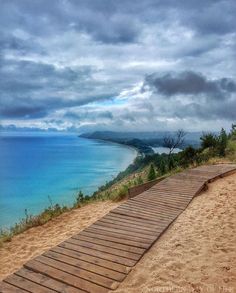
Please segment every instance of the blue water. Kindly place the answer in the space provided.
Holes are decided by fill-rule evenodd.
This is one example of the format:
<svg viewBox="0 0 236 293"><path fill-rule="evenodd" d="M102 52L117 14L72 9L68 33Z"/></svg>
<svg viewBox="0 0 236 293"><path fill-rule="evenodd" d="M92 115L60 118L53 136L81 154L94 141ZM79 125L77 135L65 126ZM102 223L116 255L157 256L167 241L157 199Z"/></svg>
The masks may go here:
<svg viewBox="0 0 236 293"><path fill-rule="evenodd" d="M50 204L49 195L54 205L56 203L70 205L74 203L76 194L80 189L86 194L90 194L94 191L101 185L110 180L131 163L136 155L136 151L132 149L117 144L80 138L75 135L53 135L15 136L1 135L0 142L0 227L8 227L19 221L24 215L25 208L30 214L37 214Z"/></svg>

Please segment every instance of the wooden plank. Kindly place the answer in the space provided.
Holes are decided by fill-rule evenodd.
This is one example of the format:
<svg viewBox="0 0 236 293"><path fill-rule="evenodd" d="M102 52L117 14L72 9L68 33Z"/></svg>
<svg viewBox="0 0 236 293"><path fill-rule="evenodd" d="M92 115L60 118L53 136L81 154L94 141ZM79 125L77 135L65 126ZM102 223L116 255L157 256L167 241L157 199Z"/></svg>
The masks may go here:
<svg viewBox="0 0 236 293"><path fill-rule="evenodd" d="M143 245L146 247L142 247L144 246L138 242L129 240L122 239L118 237L114 237L114 235L110 234L111 233L105 234L101 233L104 231L100 231L100 233L97 233L97 230L91 231L86 230L86 231L81 232L78 236L80 235L82 236L94 238L99 241L106 241L106 242L111 244L112 245L124 245L128 247L130 247L136 251L146 251L146 248L149 246ZM116 234L115 236L117 236Z"/></svg>
<svg viewBox="0 0 236 293"><path fill-rule="evenodd" d="M150 196L149 199L152 200L150 199L157 200L163 200L167 201L172 204L177 206L180 207L190 202L195 195L196 193L191 197L191 199L186 199L180 200L182 199L173 198L173 197L160 194L158 194L155 196Z"/></svg>
<svg viewBox="0 0 236 293"><path fill-rule="evenodd" d="M105 246L119 249L123 251L131 252L139 254L143 254L145 251L145 249L135 247L131 245L127 245L113 242L106 239L107 240L102 240L97 237L93 234L88 235L80 233L80 234L73 236L72 238L98 244Z"/></svg>
<svg viewBox="0 0 236 293"><path fill-rule="evenodd" d="M109 231L105 229L101 229L99 226L98 228L92 227L89 227L83 231L85 232L96 233L96 234L105 236L112 237L120 241L132 241L133 246L135 243L136 247L138 247L147 249L150 245L150 241L148 242L143 242L143 240L144 239L136 237L123 234L120 234L113 231ZM122 243L124 242L120 242L118 243ZM140 240L141 239L141 242Z"/></svg>
<svg viewBox="0 0 236 293"><path fill-rule="evenodd" d="M130 215L121 215L114 213L113 214L113 210L109 212L109 213L106 217L118 218L122 220L123 221L127 220L127 221L136 223L137 224L142 225L144 227L152 230L155 231L158 229L158 225L155 220L155 222L149 219L145 220L146 219L140 219L136 217L134 217Z"/></svg>
<svg viewBox="0 0 236 293"><path fill-rule="evenodd" d="M155 191L151 191L153 192L148 193L148 197L152 196L163 195L171 197L175 197L181 199L191 199L192 197L198 189L196 189L193 191L187 193L183 193L179 191L175 191L175 190L168 188L170 189L158 189Z"/></svg>
<svg viewBox="0 0 236 293"><path fill-rule="evenodd" d="M107 293L107 288L104 287L96 284L92 282L70 274L61 270L52 267L44 264L33 260L25 264L25 267L42 274L52 278L58 281L62 281L66 284L88 292L99 293ZM45 291L45 293L49 292L53 292L55 293L56 292L51 290L49 291ZM35 292L37 291L32 291Z"/></svg>
<svg viewBox="0 0 236 293"><path fill-rule="evenodd" d="M153 204L162 205L169 206L167 207L179 209L181 211L184 209L181 207L186 206L187 206L187 204L185 205L180 205L176 203L173 203L169 201L166 199L158 198L158 197L155 199L144 199L148 202L153 202Z"/></svg>
<svg viewBox="0 0 236 293"><path fill-rule="evenodd" d="M168 209L166 210L172 211L172 210L176 212L179 212L183 210L181 209L176 207L172 207L170 206L166 207L166 205L159 203L158 203L154 200L149 200L148 198L142 199L140 199L136 197L135 197L131 199L132 201L137 202L141 204L143 203L144 204L150 205L157 208Z"/></svg>
<svg viewBox="0 0 236 293"><path fill-rule="evenodd" d="M121 226L119 229L115 227L112 225L107 224L106 226L105 224L98 222L100 223L96 223L90 226L92 227L90 228L101 229L112 232L119 234L120 234L120 237L122 237L122 235L126 235L130 237L132 237L132 236L142 242L146 243L150 243L150 241L155 239L155 236L146 235L141 235L135 232L124 230Z"/></svg>
<svg viewBox="0 0 236 293"><path fill-rule="evenodd" d="M27 293L30 291L26 291L17 287L14 286L3 281L0 285L0 292L3 293Z"/></svg>
<svg viewBox="0 0 236 293"><path fill-rule="evenodd" d="M162 223L160 222L167 223L169 220L161 218L162 217L152 217L148 215L135 211L124 209L118 208L116 208L113 212L118 214L125 215L129 215L129 214L138 217L136 218L145 219L151 219L156 221L156 223Z"/></svg>
<svg viewBox="0 0 236 293"><path fill-rule="evenodd" d="M177 209L173 209L167 208L163 206L157 205L154 206L154 205L143 200L137 201L139 200L133 200L132 203L132 205L136 206L140 206L152 211L161 213L161 214L165 213L167 215L174 215L179 213L179 210Z"/></svg>
<svg viewBox="0 0 236 293"><path fill-rule="evenodd" d="M118 210L122 211L135 212L142 214L143 216L147 216L149 218L154 218L159 221L159 223L165 222L167 219L167 221L171 219L175 218L175 216L174 214L170 214L158 212L150 212L141 207L135 206L121 206Z"/></svg>
<svg viewBox="0 0 236 293"><path fill-rule="evenodd" d="M159 185L158 184L157 189L165 189L167 188L179 191L180 189L182 193L186 193L199 187L199 186L203 184L201 181L201 183L197 182L189 184L191 183L187 181L174 180L173 181L167 184Z"/></svg>
<svg viewBox="0 0 236 293"><path fill-rule="evenodd" d="M29 270L25 268L20 268L22 269L18 270L15 274L28 280L33 281L33 282L44 286L50 289L54 290L58 292L75 293L85 293L86 291L78 289L74 287L68 285L60 281L60 282L56 280L39 273L37 273L31 270Z"/></svg>
<svg viewBox="0 0 236 293"><path fill-rule="evenodd" d="M60 244L59 243L59 247L66 248L75 251L84 253L90 255L95 256L99 258L111 261L115 263L116 263L131 267L135 265L137 261L125 258L107 253L106 253L96 250L91 249L73 244L71 243L64 242Z"/></svg>
<svg viewBox="0 0 236 293"><path fill-rule="evenodd" d="M106 260L99 258L95 256L88 255L84 253L83 253L68 249L57 246L57 247L52 248L50 251L58 253L58 254L68 256L79 260L83 260L89 263L100 266L101 267L107 268L116 272L121 272L119 273L127 274L130 270L130 268L124 265L118 264L111 261Z"/></svg>
<svg viewBox="0 0 236 293"><path fill-rule="evenodd" d="M125 223L121 221L120 222L116 220L101 219L98 223L109 224L115 227L118 227L123 229L126 230L135 232L145 236L146 235L154 236L156 231L151 231L143 230L141 225L141 228L137 223L136 225L134 224Z"/></svg>
<svg viewBox="0 0 236 293"><path fill-rule="evenodd" d="M128 217L116 214L110 213L103 217L103 219L106 219L114 221L121 222L125 224L135 225L139 225L142 229L143 230L149 231L152 232L158 232L158 228L154 225L156 224L150 224L150 222L148 222L141 220L139 223L138 219L134 219L133 217Z"/></svg>
<svg viewBox="0 0 236 293"><path fill-rule="evenodd" d="M142 238L128 235L119 233L116 233L116 231L109 229L104 229L104 227L99 227L89 227L84 230L85 232L89 232L109 236L120 239L121 241L123 240L127 241L126 240L130 241L135 242L137 243L137 247L144 248L146 248L150 246L150 241L144 241L144 239Z"/></svg>
<svg viewBox="0 0 236 293"><path fill-rule="evenodd" d="M130 230L139 232L139 233L143 235L147 234L152 236L154 234L160 231L157 229L149 231L151 230L148 230L144 229L143 226L141 226L138 224L131 223L122 221L122 220L119 221L118 219L114 220L114 219L103 218L99 221L102 222L111 224L115 224L121 227L123 226L130 229Z"/></svg>
<svg viewBox="0 0 236 293"><path fill-rule="evenodd" d="M159 199L163 199L171 203L178 205L186 204L186 203L191 201L192 197L194 197L195 193L196 194L195 192L191 198L187 199L187 198L182 199L178 198L172 198L171 196L167 196L166 194L159 194L151 195L150 194L149 199L155 199L153 200Z"/></svg>
<svg viewBox="0 0 236 293"><path fill-rule="evenodd" d="M69 264L82 269L95 273L117 281L121 281L125 278L126 274L113 271L113 270L105 268L95 264L91 264L91 263L85 261L79 260L75 258L57 253L53 251L48 251L43 254L43 256L44 256Z"/></svg>
<svg viewBox="0 0 236 293"><path fill-rule="evenodd" d="M176 191L171 189L165 190L157 189L154 191L149 191L148 193L144 194L144 193L137 196L135 197L142 198L146 198L152 196L157 196L158 194L162 194L168 196L178 196L176 197L191 199L191 198L195 193L197 189L192 192L185 193L185 194L180 191Z"/></svg>
<svg viewBox="0 0 236 293"><path fill-rule="evenodd" d="M104 276L99 275L93 272L86 270L81 267L77 268L79 267L74 266L71 264L68 265L67 263L51 258L50 258L43 255L36 257L33 263L33 267L34 266L34 262L35 261L57 269L83 279L86 280L90 281L94 283L110 289L117 287L118 283L115 281L111 279ZM31 261L30 261L26 264L29 269L31 266Z"/></svg>
<svg viewBox="0 0 236 293"><path fill-rule="evenodd" d="M164 193L171 193L174 197L174 195L179 196L181 195L186 198L189 197L190 197L195 194L196 190L202 186L203 185L199 185L199 187L192 188L186 189L184 189L180 191L181 188L175 187L170 187L172 186L166 187L162 187L158 188L154 193L154 191L150 191L149 195L159 193L157 192Z"/></svg>
<svg viewBox="0 0 236 293"><path fill-rule="evenodd" d="M121 207L123 208L124 207L135 210L139 210L146 213L154 215L161 215L164 217L168 218L172 217L177 214L176 213L175 211L171 211L167 209L154 207L153 206L149 204L145 204L145 202L137 203L139 202L127 202L127 203L122 205Z"/></svg>
<svg viewBox="0 0 236 293"><path fill-rule="evenodd" d="M79 240L75 238L69 238L66 242L74 244L80 246L107 253L118 256L126 257L124 258L135 260L139 260L141 255L136 253L128 252L118 249L105 246L99 244L95 244L87 241Z"/></svg>
<svg viewBox="0 0 236 293"><path fill-rule="evenodd" d="M17 274L13 274L9 276L3 281L5 282L12 285L16 287L24 290L28 292L37 293L55 293L55 291L38 284L35 283L31 281L16 275Z"/></svg>

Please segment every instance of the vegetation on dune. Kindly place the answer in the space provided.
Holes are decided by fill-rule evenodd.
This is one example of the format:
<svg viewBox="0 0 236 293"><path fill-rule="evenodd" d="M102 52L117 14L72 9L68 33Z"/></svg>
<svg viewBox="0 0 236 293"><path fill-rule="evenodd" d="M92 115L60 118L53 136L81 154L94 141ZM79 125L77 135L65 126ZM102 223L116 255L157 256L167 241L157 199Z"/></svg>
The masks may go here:
<svg viewBox="0 0 236 293"><path fill-rule="evenodd" d="M148 175L148 181L154 180L156 177L156 171L155 171L153 163L149 165L151 166L150 167Z"/></svg>
<svg viewBox="0 0 236 293"><path fill-rule="evenodd" d="M61 206L57 204L53 205L49 197L50 206L44 210L41 214L35 216L31 215L25 209L25 217L13 227L7 230L0 230L0 244L6 241L10 241L13 236L22 232L32 227L42 225L52 219L67 211L84 206L95 201L102 201L106 200L119 201L127 197L129 188L163 176L168 176L187 168L203 164L209 164L217 162L236 162L236 124L233 124L230 132L228 135L223 128L218 135L211 133L203 133L201 137L201 144L199 148L187 147L182 151L178 153L173 153L173 148L170 143L169 145L171 151L167 154L152 154L144 156L142 155L137 156L133 163L124 171L119 173L117 177L99 188L92 196L85 195L79 191L72 207ZM182 133L179 137L169 138L169 142L173 142L176 147L181 145L175 141L183 142L183 137Z"/></svg>

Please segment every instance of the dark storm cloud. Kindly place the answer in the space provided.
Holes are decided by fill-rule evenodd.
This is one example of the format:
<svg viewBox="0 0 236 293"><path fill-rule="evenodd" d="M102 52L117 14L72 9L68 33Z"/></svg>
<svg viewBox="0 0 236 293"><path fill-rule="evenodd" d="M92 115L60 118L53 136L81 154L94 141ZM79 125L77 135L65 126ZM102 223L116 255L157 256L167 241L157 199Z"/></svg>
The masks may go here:
<svg viewBox="0 0 236 293"><path fill-rule="evenodd" d="M46 117L50 112L55 110L83 105L95 101L103 100L107 98L106 93L102 94L97 91L96 95L88 93L89 89L92 91L95 87L91 77L91 68L86 66L71 69L70 67L59 69L50 64L37 63L30 61L12 61L0 60L0 94L1 98L0 105L0 116L7 118L23 118L27 119L34 118ZM67 96L66 98L63 93L66 88ZM109 97L113 94L110 92L107 96Z"/></svg>
<svg viewBox="0 0 236 293"><path fill-rule="evenodd" d="M228 120L234 118L236 82L231 78L235 75L235 16L236 2L232 0L225 1L221 0L178 0L145 0L141 1L125 0L121 1L113 0L0 0L0 117L6 120L26 120L30 122L39 118L47 124L49 120L57 127L63 125L58 121L85 121L94 125L108 121L111 126L118 125L143 125L155 127L155 117L162 117L163 122L167 118L176 118L182 119L194 117L204 120L220 118ZM135 87L141 83L146 75L145 86L149 87L150 97L145 90L138 92ZM81 109L86 105L94 102L95 105L88 110ZM127 99L119 100L119 95L127 92ZM106 107L102 102L108 99L113 102ZM177 73L164 73L173 71Z"/></svg>
<svg viewBox="0 0 236 293"><path fill-rule="evenodd" d="M191 71L186 71L175 74L171 73L166 74L162 76L157 76L157 74L153 74L146 77L145 83L153 88L158 92L167 96L171 96L180 94L187 95L197 95L201 94L210 95L214 98L224 98L228 97L228 94L236 91L236 83L231 79L227 78L223 78L215 80L210 80L202 74Z"/></svg>
<svg viewBox="0 0 236 293"><path fill-rule="evenodd" d="M222 119L230 121L235 121L236 117L235 111L236 107L236 96L235 98L228 101L221 101L217 103L210 101L210 100L204 103L197 103L193 101L192 103L185 105L181 105L180 103L176 103L172 113L173 116L182 119L195 118L206 121L213 120Z"/></svg>
<svg viewBox="0 0 236 293"><path fill-rule="evenodd" d="M140 1L93 0L86 1L84 0L53 0L49 1L45 0L36 1L28 0L11 0L13 1L1 0L1 7L2 13L0 23L5 27L9 27L11 30L17 27L27 31L35 35L41 35L59 33L63 31L76 30L86 32L99 41L106 43L118 43L135 42L142 31L143 26L151 24L165 24L174 21L190 27L200 33L205 34L211 33L216 34L224 34L235 30L235 20L234 15L235 1L175 1L171 0L163 1L152 0ZM222 17L222 11L224 11L224 17Z"/></svg>

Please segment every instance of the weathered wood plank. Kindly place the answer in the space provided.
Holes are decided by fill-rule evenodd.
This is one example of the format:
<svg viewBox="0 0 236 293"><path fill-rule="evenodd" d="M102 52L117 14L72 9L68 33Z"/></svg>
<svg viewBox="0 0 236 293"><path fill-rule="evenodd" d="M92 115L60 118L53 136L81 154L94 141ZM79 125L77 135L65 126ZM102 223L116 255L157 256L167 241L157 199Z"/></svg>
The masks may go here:
<svg viewBox="0 0 236 293"><path fill-rule="evenodd" d="M86 292L84 290L80 290L64 283L51 278L39 273L37 273L31 270L25 269L27 268L23 268L16 272L16 276L17 275L26 279L34 282L40 285L42 285L50 289L54 290L58 292L77 293L82 293Z"/></svg>
<svg viewBox="0 0 236 293"><path fill-rule="evenodd" d="M42 274L52 278L58 281L62 281L66 284L88 292L97 293L107 293L107 288L104 287L96 284L90 281L84 279L77 276L72 275L68 273L58 269L39 262L34 260L31 261L25 264L25 267L34 271ZM49 292L53 292L55 293L56 292L51 290L47 289L46 289L45 293ZM38 291L31 291L34 292L40 292ZM116 287L112 288L115 289Z"/></svg>
<svg viewBox="0 0 236 293"><path fill-rule="evenodd" d="M71 238L66 241L66 242L74 244L80 246L103 252L105 252L114 255L124 257L129 259L138 260L139 260L141 255L139 254L125 251L115 248L113 248L98 244L99 243L92 243L87 241L81 240L75 238Z"/></svg>
<svg viewBox="0 0 236 293"><path fill-rule="evenodd" d="M53 251L48 251L42 255L51 258L77 267L106 277L117 281L121 281L125 278L126 274L113 271L113 270L102 267L93 263L93 264L90 263L85 261L79 260L70 256L59 254Z"/></svg>
<svg viewBox="0 0 236 293"><path fill-rule="evenodd" d="M5 282L1 282L0 285L0 292L3 293L25 293L29 292L14 286L14 285L9 284Z"/></svg>
<svg viewBox="0 0 236 293"><path fill-rule="evenodd" d="M109 247L116 248L123 251L136 253L139 254L143 254L145 251L145 249L135 247L135 246L128 245L117 243L116 243L113 241L109 241L108 239L104 240L100 239L93 234L88 235L84 234L86 235L79 233L81 234L76 235L73 237L72 238L85 241L102 245L106 247Z"/></svg>
<svg viewBox="0 0 236 293"><path fill-rule="evenodd" d="M130 268L124 265L112 262L112 261L102 259L96 256L92 256L87 254L61 247L58 246L53 248L49 251L55 252L63 256L63 255L71 257L79 260L83 260L94 265L97 265L101 267L107 268L116 272L121 272L119 273L127 274L130 270Z"/></svg>
<svg viewBox="0 0 236 293"><path fill-rule="evenodd" d="M135 265L137 261L114 255L96 250L95 250L77 245L71 243L65 242L64 242L59 245L59 247L61 247L66 248L74 251L81 252L82 252L89 255L96 256L99 258L107 260L109 260L112 262L120 264L131 267Z"/></svg>
<svg viewBox="0 0 236 293"><path fill-rule="evenodd" d="M12 274L3 281L14 286L21 289L26 290L24 291L35 293L35 292L40 293L55 293L55 291L46 287L43 286L35 283L30 280L26 279L15 274Z"/></svg>

